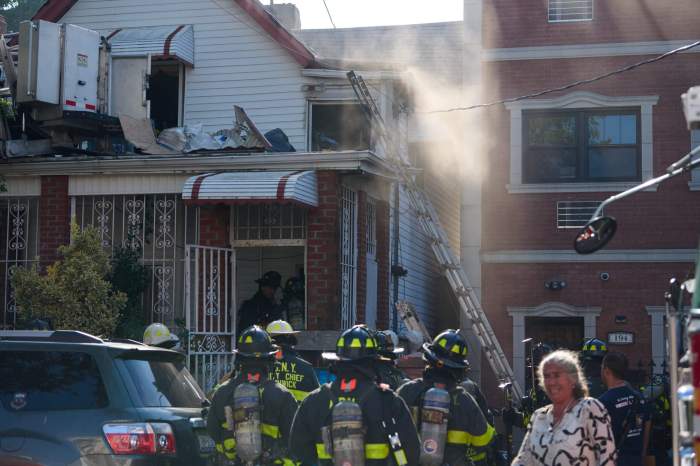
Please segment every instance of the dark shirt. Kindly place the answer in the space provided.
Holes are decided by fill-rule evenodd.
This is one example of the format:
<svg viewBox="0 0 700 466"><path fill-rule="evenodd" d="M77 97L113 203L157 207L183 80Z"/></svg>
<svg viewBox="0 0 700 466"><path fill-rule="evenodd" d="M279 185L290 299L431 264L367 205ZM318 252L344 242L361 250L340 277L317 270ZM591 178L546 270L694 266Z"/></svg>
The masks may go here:
<svg viewBox="0 0 700 466"><path fill-rule="evenodd" d="M619 449L620 457L630 456L639 457L642 452L644 423L650 419L649 412L644 399L641 394L627 385L608 390L598 398L604 405L611 417L613 434ZM630 409L634 409L632 415L629 419L629 429L624 441L621 438L624 422L628 415ZM618 446L622 442L622 448ZM635 399L638 400L635 406Z"/></svg>
<svg viewBox="0 0 700 466"><path fill-rule="evenodd" d="M244 301L238 313L239 317L238 329L238 333L253 325L258 325L264 328L272 321L282 319L282 308L272 300L267 299L259 290L251 299Z"/></svg>

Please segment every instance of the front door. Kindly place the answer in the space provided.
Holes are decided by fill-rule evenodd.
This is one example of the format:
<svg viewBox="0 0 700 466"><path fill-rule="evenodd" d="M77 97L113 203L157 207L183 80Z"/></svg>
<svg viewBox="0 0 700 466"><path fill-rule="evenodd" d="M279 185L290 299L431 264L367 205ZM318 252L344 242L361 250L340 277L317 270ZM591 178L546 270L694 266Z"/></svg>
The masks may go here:
<svg viewBox="0 0 700 466"><path fill-rule="evenodd" d="M190 245L186 245L185 290L186 325L188 332L187 356L189 369L204 391L208 393L224 375L232 370L234 341L236 329L235 308L234 268L235 257L233 249Z"/></svg>

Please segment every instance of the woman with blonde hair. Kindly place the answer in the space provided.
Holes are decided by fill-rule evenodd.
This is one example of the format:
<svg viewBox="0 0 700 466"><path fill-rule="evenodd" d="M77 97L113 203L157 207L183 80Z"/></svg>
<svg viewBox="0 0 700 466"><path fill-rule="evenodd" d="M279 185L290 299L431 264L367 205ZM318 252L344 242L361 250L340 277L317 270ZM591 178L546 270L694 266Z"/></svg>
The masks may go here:
<svg viewBox="0 0 700 466"><path fill-rule="evenodd" d="M615 466L615 447L610 418L605 408L597 399L589 397L587 385L577 354L566 350L558 350L544 357L538 367L538 377L540 385L553 403L535 411L532 415L528 429L518 454L512 462L512 466Z"/></svg>

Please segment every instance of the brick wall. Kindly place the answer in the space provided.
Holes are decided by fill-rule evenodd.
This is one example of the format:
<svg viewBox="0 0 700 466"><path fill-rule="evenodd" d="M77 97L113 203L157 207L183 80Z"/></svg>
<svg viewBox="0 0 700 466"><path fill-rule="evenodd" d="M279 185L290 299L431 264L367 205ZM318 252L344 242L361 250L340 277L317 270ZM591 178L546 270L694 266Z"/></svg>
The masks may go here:
<svg viewBox="0 0 700 466"><path fill-rule="evenodd" d="M388 202L381 200L376 200L376 235L377 249L376 256L378 264L377 267L377 275L379 282L377 288L377 328L382 329L389 329L391 308L389 300L389 289L391 277L390 272L390 208Z"/></svg>
<svg viewBox="0 0 700 466"><path fill-rule="evenodd" d="M229 247L230 243L229 230L230 207L223 205L217 205L215 206L202 206L200 209L200 244L204 246L219 247Z"/></svg>
<svg viewBox="0 0 700 466"><path fill-rule="evenodd" d="M319 207L309 210L308 219L307 260L307 329L312 330L319 330L338 329L340 324L339 295L339 261L338 254L339 250L338 237L339 213L339 191L340 181L337 173L328 171L317 171L319 198Z"/></svg>
<svg viewBox="0 0 700 466"><path fill-rule="evenodd" d="M367 212L367 194L363 191L358 191L357 203L357 267L356 290L356 314L358 323L366 323L367 279L367 220L366 216Z"/></svg>
<svg viewBox="0 0 700 466"><path fill-rule="evenodd" d="M70 243L70 202L68 194L69 176L41 176L41 196L39 200L39 248L40 262L42 269L59 259L58 247Z"/></svg>
<svg viewBox="0 0 700 466"><path fill-rule="evenodd" d="M488 153L489 167L488 179L483 185L483 213L484 225L483 246L485 250L518 249L571 249L574 231L556 229L556 200L602 200L613 193L507 194L506 187L509 182L510 152L510 112L502 106L490 112L490 129L492 148ZM687 129L681 107L680 95L696 82L700 72L700 61L693 53L672 57L658 63L577 89L609 96L659 96L658 102L653 108L653 165L655 174L662 173L665 167L685 154L690 149L690 135ZM618 219L619 229L609 248L694 248L697 244L697 233L700 229L700 215L691 215L669 207L676 205L696 205L698 193L689 191L687 184L691 176L683 175L662 185L657 192L642 192L612 205L605 211ZM593 70L611 70L630 62L630 56L598 59L513 61L487 64L486 69L493 87L487 91L486 101L496 97L511 97L589 76ZM664 226L664 228L647 228L650 222Z"/></svg>
<svg viewBox="0 0 700 466"><path fill-rule="evenodd" d="M483 19L483 38L485 47L490 48L540 46L579 43L593 43L695 39L697 35L697 19L700 15L700 3L696 0L674 0L671 8L669 3L662 1L618 0L610 1L602 1L594 0L594 19L590 21L549 23L547 19L548 2L544 0L488 0L484 2Z"/></svg>

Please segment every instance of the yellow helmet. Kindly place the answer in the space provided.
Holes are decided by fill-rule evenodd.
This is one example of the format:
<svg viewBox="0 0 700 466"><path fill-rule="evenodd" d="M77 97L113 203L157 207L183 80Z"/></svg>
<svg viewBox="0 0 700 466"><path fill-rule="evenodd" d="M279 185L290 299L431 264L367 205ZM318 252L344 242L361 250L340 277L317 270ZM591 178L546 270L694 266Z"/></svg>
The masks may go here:
<svg viewBox="0 0 700 466"><path fill-rule="evenodd" d="M272 337L283 335L294 335L299 333L299 331L295 331L291 325L287 322L283 320L276 320L267 325L266 332Z"/></svg>
<svg viewBox="0 0 700 466"><path fill-rule="evenodd" d="M146 345L163 347L166 348L172 348L179 342L179 338L175 335L171 333L168 327L161 323L153 323L147 327L144 333L143 341Z"/></svg>

